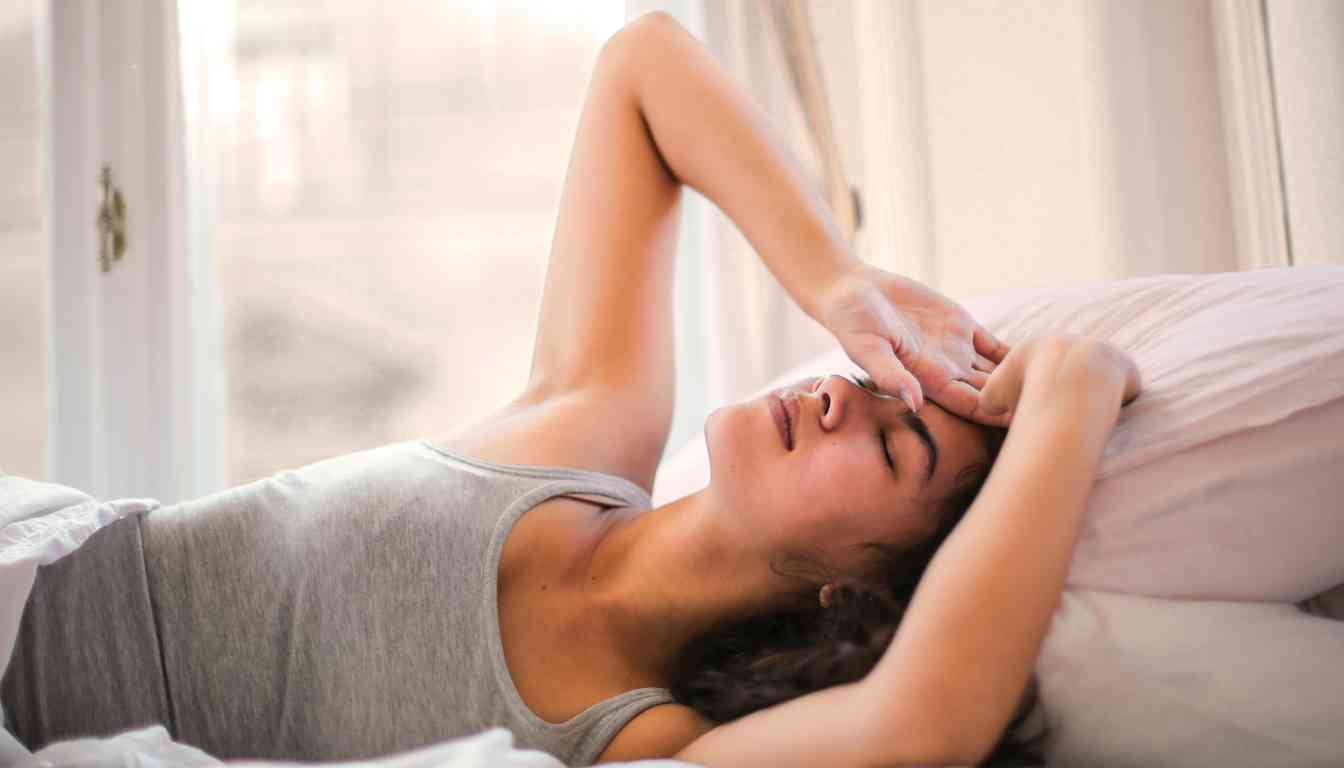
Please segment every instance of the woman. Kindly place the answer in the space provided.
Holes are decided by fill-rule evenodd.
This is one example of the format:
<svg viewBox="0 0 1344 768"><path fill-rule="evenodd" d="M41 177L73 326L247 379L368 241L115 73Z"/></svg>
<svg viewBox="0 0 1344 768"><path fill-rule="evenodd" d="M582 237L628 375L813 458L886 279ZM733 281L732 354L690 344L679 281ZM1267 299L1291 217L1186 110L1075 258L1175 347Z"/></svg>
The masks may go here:
<svg viewBox="0 0 1344 768"><path fill-rule="evenodd" d="M529 383L502 411L437 441L404 443L341 457L101 529L75 554L44 570L33 591L3 690L12 729L29 745L154 722L218 757L348 759L386 754L498 726L572 764L673 756L704 765L835 766L969 763L1016 752L1004 729L1023 712L1031 669L1059 595L1078 525L1101 452L1123 401L1138 395L1138 370L1113 346L1080 337L1039 338L1009 352L956 305L922 286L858 263L758 112L700 44L664 14L633 21L608 41L594 70L562 198ZM673 400L672 279L680 185L700 190L731 216L802 308L825 325L873 379L821 378L713 412L705 424L713 477L705 490L653 510L647 497L668 433Z"/></svg>

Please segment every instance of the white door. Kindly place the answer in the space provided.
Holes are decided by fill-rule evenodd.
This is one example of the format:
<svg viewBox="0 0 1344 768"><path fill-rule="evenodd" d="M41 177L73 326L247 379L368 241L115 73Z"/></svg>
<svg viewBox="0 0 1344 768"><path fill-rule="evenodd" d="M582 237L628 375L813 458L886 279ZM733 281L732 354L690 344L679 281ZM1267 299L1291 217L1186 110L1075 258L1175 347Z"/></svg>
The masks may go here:
<svg viewBox="0 0 1344 768"><path fill-rule="evenodd" d="M194 95L180 80L178 18L172 0L52 0L40 7L38 41L45 105L43 139L52 300L51 478L101 497L153 497L168 502L197 495L218 486L219 409L212 308L214 294L198 185L186 183L194 149L188 129Z"/></svg>

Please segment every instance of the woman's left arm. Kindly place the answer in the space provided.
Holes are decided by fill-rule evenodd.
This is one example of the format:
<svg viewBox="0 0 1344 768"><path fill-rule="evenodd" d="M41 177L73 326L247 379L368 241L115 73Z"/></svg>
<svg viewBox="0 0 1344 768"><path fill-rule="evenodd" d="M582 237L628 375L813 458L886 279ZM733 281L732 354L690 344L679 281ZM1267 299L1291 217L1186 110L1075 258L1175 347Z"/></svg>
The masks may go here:
<svg viewBox="0 0 1344 768"><path fill-rule="evenodd" d="M899 354L921 348L919 335L897 344L897 332L880 326L881 317L906 317L897 297L868 291L875 271L855 256L815 187L805 176L766 117L703 44L666 13L653 12L630 22L605 42L592 75L564 183L545 283L529 382L516 406L561 402L588 432L620 413L619 427L583 449L608 453L591 457L607 470L641 482L651 479L665 447L674 402L673 286L681 184L689 185L715 203L739 228L771 272L804 311L834 332L848 353L889 393L914 381L893 363ZM875 334L863 310L876 307L879 324Z"/></svg>
<svg viewBox="0 0 1344 768"><path fill-rule="evenodd" d="M674 177L709 198L734 222L775 277L806 313L818 320L822 311L821 298L840 275L862 264L838 228L826 202L802 170L767 117L704 45L669 15L653 12L631 23L647 25L639 50L635 84L640 108L659 154Z"/></svg>
<svg viewBox="0 0 1344 768"><path fill-rule="evenodd" d="M818 191L802 172L765 115L696 38L666 14L645 17L655 38L640 54L636 84L640 106L659 153L674 176L712 200L739 228L768 268L804 312L833 333L848 356L870 374L881 390L902 396L913 410L922 405L925 393L962 417L1005 427L1007 423L983 412L977 391L1009 350L956 303L913 280L880 270L857 258Z"/></svg>
<svg viewBox="0 0 1344 768"><path fill-rule="evenodd" d="M634 19L605 42L592 73L565 178L544 287L529 381L516 407L562 403L584 438L584 454L607 471L643 482L651 479L664 449L674 402L673 288L681 184L703 193L737 224L774 275L808 313L821 311L815 299L842 274L860 264L833 221L825 203L802 173L761 111L696 38L666 13L654 12ZM610 425L595 441L591 431Z"/></svg>

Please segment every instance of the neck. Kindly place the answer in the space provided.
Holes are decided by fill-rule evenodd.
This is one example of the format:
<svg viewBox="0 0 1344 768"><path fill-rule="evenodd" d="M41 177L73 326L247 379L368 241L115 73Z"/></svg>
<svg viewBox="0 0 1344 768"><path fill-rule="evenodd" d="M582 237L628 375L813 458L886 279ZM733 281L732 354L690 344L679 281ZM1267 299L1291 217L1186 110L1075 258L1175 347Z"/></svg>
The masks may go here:
<svg viewBox="0 0 1344 768"><path fill-rule="evenodd" d="M734 528L735 516L718 505L710 487L667 504L635 515L616 516L594 550L585 575L583 589L599 626L623 660L643 678L666 686L671 660L686 644L722 620L771 609L783 593L800 585L771 572L766 554L752 549L749 532Z"/></svg>

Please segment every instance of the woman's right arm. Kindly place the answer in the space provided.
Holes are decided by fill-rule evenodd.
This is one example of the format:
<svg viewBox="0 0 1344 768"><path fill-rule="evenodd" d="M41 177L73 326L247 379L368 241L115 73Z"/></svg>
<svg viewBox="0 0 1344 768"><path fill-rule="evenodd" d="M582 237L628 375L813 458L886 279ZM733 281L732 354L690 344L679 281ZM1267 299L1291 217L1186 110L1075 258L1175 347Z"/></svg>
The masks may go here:
<svg viewBox="0 0 1344 768"><path fill-rule="evenodd" d="M1104 446L1117 419L1120 405L1138 394L1140 376L1132 361L1113 345L1073 335L1031 340L1010 351L983 387L981 396L1013 414L1008 436L987 481L969 511L931 561L892 642L877 665L862 680L817 691L708 729L690 714L668 706L660 731L683 733L689 743L673 757L704 766L741 768L833 765L847 768L971 764L982 761L996 744L1019 702L1060 597L1080 522Z"/></svg>
<svg viewBox="0 0 1344 768"><path fill-rule="evenodd" d="M972 764L984 759L996 744L1019 703L1060 598L1077 535L1104 447L1116 422L1121 404L1137 395L1140 377L1131 359L1109 343L1084 337L1060 336L1034 340L1012 351L984 387L984 396L1014 411L1008 435L990 475L966 516L940 548L921 579L899 629L884 656L862 682L875 702L879 723L929 722L928 713L937 713L942 722L928 725L942 733L951 761ZM902 733L892 732L893 754L899 752Z"/></svg>

